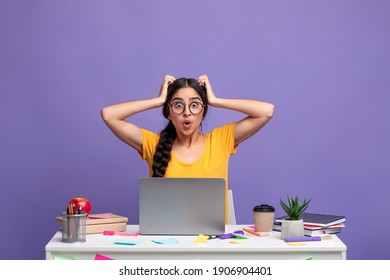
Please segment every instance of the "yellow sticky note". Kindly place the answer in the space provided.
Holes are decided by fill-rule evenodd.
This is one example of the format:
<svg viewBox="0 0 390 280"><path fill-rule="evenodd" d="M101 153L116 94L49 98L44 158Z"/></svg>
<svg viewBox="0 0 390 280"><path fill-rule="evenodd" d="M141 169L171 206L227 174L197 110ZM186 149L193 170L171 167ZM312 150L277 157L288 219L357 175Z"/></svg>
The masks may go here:
<svg viewBox="0 0 390 280"><path fill-rule="evenodd" d="M202 234L201 234L192 242L199 243L205 243L209 238L209 237Z"/></svg>
<svg viewBox="0 0 390 280"><path fill-rule="evenodd" d="M287 244L291 246L304 246L305 244L306 243L298 242L288 242Z"/></svg>
<svg viewBox="0 0 390 280"><path fill-rule="evenodd" d="M239 241L230 241L231 244L245 244L245 242Z"/></svg>

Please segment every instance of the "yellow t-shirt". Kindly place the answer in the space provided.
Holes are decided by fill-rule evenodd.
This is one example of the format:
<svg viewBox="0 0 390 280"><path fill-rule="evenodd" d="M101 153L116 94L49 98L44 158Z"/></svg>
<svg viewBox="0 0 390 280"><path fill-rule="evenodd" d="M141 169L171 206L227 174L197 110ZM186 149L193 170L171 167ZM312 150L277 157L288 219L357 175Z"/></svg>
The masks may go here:
<svg viewBox="0 0 390 280"><path fill-rule="evenodd" d="M173 151L171 153L171 159L168 164L165 175L165 177L177 177L200 178L224 178L226 182L226 193L225 198L226 212L225 221L227 224L227 220L228 211L227 207L228 171L228 166L230 155L236 153L237 146L234 146L234 130L236 123L231 123L221 127L215 128L209 133L205 135L206 143L205 148L201 156L194 162L189 164L181 162L175 155ZM142 159L146 160L149 167L150 175L151 177L153 174L152 168L153 158L159 139L159 135L144 129L142 129L143 145L143 152L139 155Z"/></svg>

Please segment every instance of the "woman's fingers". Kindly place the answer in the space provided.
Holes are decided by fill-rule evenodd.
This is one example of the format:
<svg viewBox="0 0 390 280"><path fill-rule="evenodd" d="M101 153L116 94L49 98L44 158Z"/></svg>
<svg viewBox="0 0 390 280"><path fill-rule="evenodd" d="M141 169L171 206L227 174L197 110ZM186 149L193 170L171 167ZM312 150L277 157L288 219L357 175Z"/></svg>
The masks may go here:
<svg viewBox="0 0 390 280"><path fill-rule="evenodd" d="M207 75L202 75L198 77L198 83L201 85L205 86L209 83Z"/></svg>
<svg viewBox="0 0 390 280"><path fill-rule="evenodd" d="M175 81L175 77L170 75L166 75L164 78L164 83L166 83L168 85L174 82Z"/></svg>

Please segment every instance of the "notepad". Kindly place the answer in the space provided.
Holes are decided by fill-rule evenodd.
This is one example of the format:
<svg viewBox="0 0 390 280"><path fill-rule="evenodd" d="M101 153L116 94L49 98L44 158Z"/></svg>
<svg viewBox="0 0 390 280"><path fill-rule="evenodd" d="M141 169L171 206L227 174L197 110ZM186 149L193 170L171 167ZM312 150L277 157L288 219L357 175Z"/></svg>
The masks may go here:
<svg viewBox="0 0 390 280"><path fill-rule="evenodd" d="M320 214L314 213L304 213L299 217L304 220L304 224L315 225L326 227L331 225L345 222L346 218L345 216L337 215ZM275 219L275 222L280 222L284 219L288 219L290 217L286 216L282 216Z"/></svg>

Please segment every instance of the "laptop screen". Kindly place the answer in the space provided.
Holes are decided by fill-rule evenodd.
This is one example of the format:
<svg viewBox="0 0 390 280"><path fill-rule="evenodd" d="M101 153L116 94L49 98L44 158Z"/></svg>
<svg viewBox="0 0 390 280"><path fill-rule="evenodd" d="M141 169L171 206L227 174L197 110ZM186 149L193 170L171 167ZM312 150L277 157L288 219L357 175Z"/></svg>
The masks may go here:
<svg viewBox="0 0 390 280"><path fill-rule="evenodd" d="M162 178L150 177L139 179L139 218L140 234L159 235L196 235L200 234L211 235L219 235L225 233L225 180L221 178Z"/></svg>

